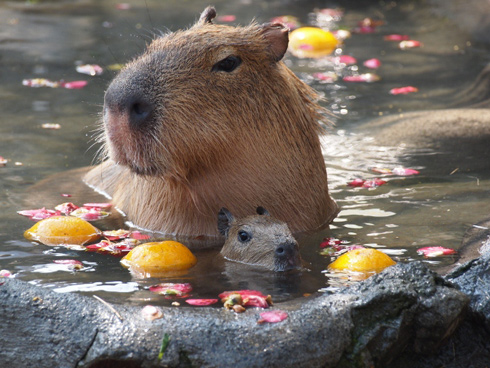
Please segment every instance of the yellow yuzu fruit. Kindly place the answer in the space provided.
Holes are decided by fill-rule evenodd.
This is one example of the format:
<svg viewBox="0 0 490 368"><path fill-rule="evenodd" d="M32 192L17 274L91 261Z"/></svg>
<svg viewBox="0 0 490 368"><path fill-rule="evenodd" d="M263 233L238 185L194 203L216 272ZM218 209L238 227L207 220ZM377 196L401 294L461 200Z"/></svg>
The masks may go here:
<svg viewBox="0 0 490 368"><path fill-rule="evenodd" d="M101 231L86 221L80 218L69 216L56 216L44 219L38 222L24 233L26 239L40 242L46 245L54 246L62 244L74 244L81 245L93 242L99 239L101 235Z"/></svg>
<svg viewBox="0 0 490 368"><path fill-rule="evenodd" d="M361 248L359 249L355 249L341 255L335 261L329 265L329 270L342 271L365 272L372 272L377 273L388 267L397 263L391 259L388 255L376 249L368 248Z"/></svg>
<svg viewBox="0 0 490 368"><path fill-rule="evenodd" d="M188 269L192 267L197 263L197 259L185 245L175 241L163 241L161 242L152 242L141 244L129 252L121 261L122 265L129 268L132 272L143 277L150 276L159 276L173 274L181 274Z"/></svg>
<svg viewBox="0 0 490 368"><path fill-rule="evenodd" d="M301 27L291 32L289 38L289 44L291 51L295 56L303 58L305 57L309 57L313 58L325 56L331 54L335 49L339 43L339 42L332 33L316 27Z"/></svg>

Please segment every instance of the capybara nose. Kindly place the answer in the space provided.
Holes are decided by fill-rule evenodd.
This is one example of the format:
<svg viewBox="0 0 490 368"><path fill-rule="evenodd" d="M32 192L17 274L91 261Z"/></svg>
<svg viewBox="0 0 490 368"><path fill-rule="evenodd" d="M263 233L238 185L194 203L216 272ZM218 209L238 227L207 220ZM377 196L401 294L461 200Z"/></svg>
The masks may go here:
<svg viewBox="0 0 490 368"><path fill-rule="evenodd" d="M292 242L285 242L283 243L282 243L276 248L275 253L277 257L286 258L292 257L298 252L298 248L296 243Z"/></svg>
<svg viewBox="0 0 490 368"><path fill-rule="evenodd" d="M116 118L116 121L125 122L128 124L131 129L143 129L151 123L154 111L154 105L143 92L132 89L121 88L117 83L113 83L106 92L104 100L104 114L106 114L105 119L111 119Z"/></svg>

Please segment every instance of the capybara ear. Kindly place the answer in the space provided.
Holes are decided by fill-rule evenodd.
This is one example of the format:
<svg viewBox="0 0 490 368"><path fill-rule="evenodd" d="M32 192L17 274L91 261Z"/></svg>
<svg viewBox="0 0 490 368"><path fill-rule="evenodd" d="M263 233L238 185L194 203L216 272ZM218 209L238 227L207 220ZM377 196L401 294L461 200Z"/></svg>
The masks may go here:
<svg viewBox="0 0 490 368"><path fill-rule="evenodd" d="M221 208L218 214L218 230L222 235L226 237L231 226L231 224L234 220L234 217L229 210L223 207L224 208Z"/></svg>
<svg viewBox="0 0 490 368"><path fill-rule="evenodd" d="M262 35L266 38L269 43L269 51L274 61L278 61L282 59L287 50L289 41L289 28L281 23L267 23L262 25Z"/></svg>
<svg viewBox="0 0 490 368"><path fill-rule="evenodd" d="M258 215L261 215L270 216L270 214L264 207L260 206L258 207L257 207L256 211Z"/></svg>
<svg viewBox="0 0 490 368"><path fill-rule="evenodd" d="M211 6L208 6L201 14L197 24L203 25L209 23L211 24L213 19L215 18L217 13L216 12L215 8Z"/></svg>

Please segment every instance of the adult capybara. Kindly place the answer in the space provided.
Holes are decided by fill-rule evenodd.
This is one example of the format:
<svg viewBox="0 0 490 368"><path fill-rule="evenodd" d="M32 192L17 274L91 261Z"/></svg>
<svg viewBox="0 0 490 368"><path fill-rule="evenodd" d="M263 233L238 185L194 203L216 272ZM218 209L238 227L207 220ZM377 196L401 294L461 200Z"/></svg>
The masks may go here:
<svg viewBox="0 0 490 368"><path fill-rule="evenodd" d="M318 136L321 131L319 122L323 117L316 92L299 80L281 61L288 47L288 29L281 24L252 24L243 28L212 24L216 13L214 8L208 7L194 26L187 30L166 34L154 40L143 55L130 62L111 83L105 94L103 121L107 160L90 171L85 177L86 183L111 197L114 205L124 212L134 224L151 230L191 237L204 235L217 236L216 213L224 206L241 218L262 204L283 221L289 224L293 232L320 229L330 223L338 211L337 204L329 197L326 170Z"/></svg>
<svg viewBox="0 0 490 368"><path fill-rule="evenodd" d="M298 243L293 236L287 224L271 216L268 211L261 207L257 207L257 215L249 216L237 220L226 207L221 209L218 215L218 229L225 238L225 242L221 251L225 259L233 261L252 265L261 266L274 271L285 271L301 267L301 260Z"/></svg>

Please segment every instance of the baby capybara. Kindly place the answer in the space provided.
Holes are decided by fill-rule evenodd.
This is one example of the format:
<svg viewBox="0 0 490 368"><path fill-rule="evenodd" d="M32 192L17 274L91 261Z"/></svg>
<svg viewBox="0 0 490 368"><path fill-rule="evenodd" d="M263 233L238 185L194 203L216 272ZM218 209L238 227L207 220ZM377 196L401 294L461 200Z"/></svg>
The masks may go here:
<svg viewBox="0 0 490 368"><path fill-rule="evenodd" d="M218 228L220 232L226 239L221 252L225 259L250 265L261 266L274 271L285 271L301 267L301 261L298 244L291 232L287 224L273 217L262 207L257 207L257 215L248 216L237 220L226 208L222 208L218 215Z"/></svg>
<svg viewBox="0 0 490 368"><path fill-rule="evenodd" d="M104 137L107 160L85 175L85 183L111 197L113 204L123 211L134 224L155 231L183 236L218 236L215 217L221 207L227 207L237 216L245 216L261 204L290 226L293 232L325 228L338 212L337 204L329 197L326 170L319 139L322 109L316 102L318 95L293 74L281 60L288 47L288 29L281 24L252 24L243 28L212 24L216 13L214 8L208 7L190 29L167 34L157 38L149 45L145 53L126 65L106 90L103 115Z"/></svg>

